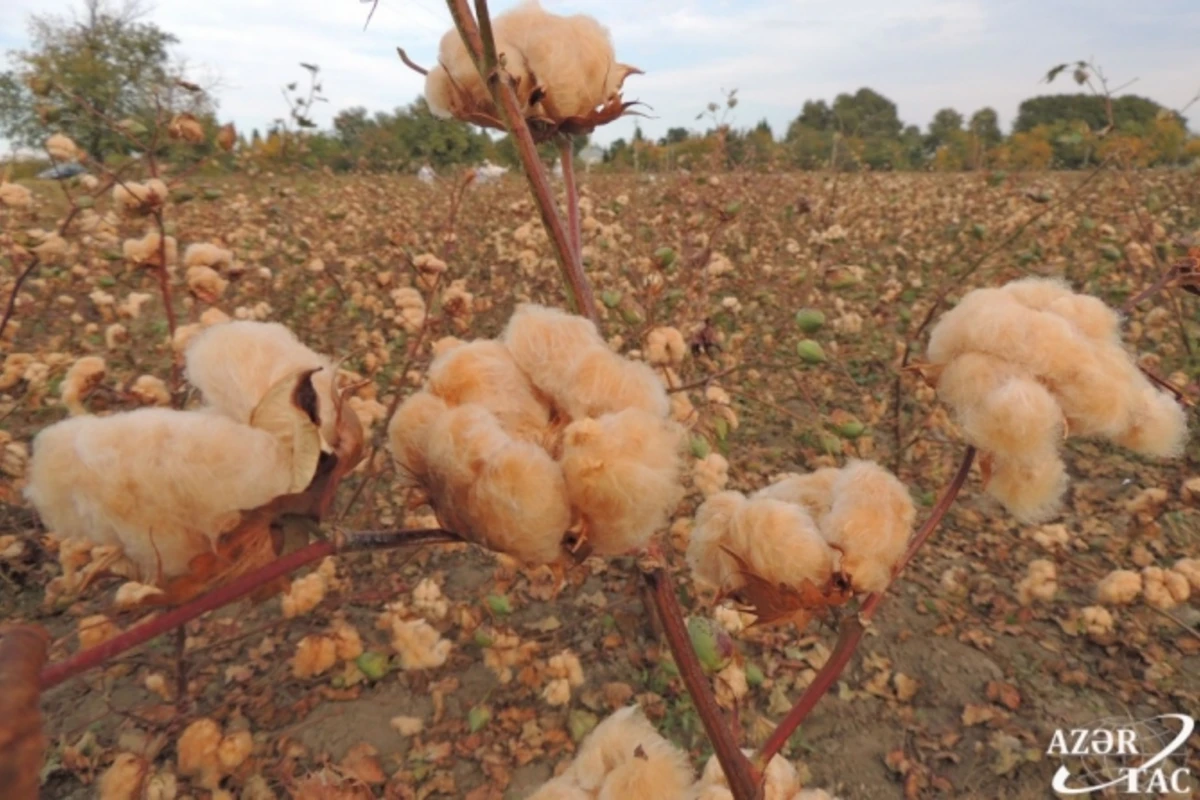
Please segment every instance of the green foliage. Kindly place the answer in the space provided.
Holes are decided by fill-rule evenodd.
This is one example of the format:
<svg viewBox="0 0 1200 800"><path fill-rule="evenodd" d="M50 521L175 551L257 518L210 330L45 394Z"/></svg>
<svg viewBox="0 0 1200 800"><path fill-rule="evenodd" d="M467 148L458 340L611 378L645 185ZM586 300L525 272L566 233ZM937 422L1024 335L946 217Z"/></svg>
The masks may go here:
<svg viewBox="0 0 1200 800"><path fill-rule="evenodd" d="M1094 94L1076 93L1039 96L1027 99L1021 103L1013 126L1014 132L1029 132L1040 125L1051 125L1062 122L1081 122L1097 132L1109 125L1105 98ZM1118 129L1127 129L1131 126L1144 126L1153 122L1159 113L1165 111L1164 107L1149 99L1134 95L1125 95L1112 100L1113 121ZM1180 124L1187 124L1181 117Z"/></svg>
<svg viewBox="0 0 1200 800"><path fill-rule="evenodd" d="M20 144L39 147L49 129L66 133L95 160L129 152L131 144L111 127L125 119L149 129L154 126L156 101L166 114L186 110L203 119L213 115L202 94L192 91L178 82L178 71L171 63L169 48L179 40L151 23L140 22L135 6L112 9L102 0L86 0L83 15L70 19L47 15L33 15L29 21L31 49L10 53L11 69L0 75L0 133Z"/></svg>

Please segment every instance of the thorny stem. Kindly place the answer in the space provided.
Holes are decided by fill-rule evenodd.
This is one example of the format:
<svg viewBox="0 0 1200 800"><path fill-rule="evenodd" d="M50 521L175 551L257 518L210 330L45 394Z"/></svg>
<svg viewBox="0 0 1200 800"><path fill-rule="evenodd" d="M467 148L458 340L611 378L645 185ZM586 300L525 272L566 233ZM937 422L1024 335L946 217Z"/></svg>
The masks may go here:
<svg viewBox="0 0 1200 800"><path fill-rule="evenodd" d="M726 777L735 800L754 800L758 795L759 776L754 767L742 752L713 695L711 686L695 655L669 575L664 569L658 568L644 573L654 605L678 669Z"/></svg>
<svg viewBox="0 0 1200 800"><path fill-rule="evenodd" d="M583 271L581 262L572 255L571 243L562 218L555 204L545 168L540 159L531 133L521 111L518 99L510 81L502 79L500 67L490 68L486 53L491 53L491 64L495 65L495 45L491 35L491 25L486 0L476 0L475 4L481 20L478 26L465 0L446 0L455 24L491 93L508 131L516 144L523 168L539 209L543 224L552 240L567 290L569 304L574 311L598 323L599 316L592 289ZM485 45L480 30L485 31L490 41Z"/></svg>
<svg viewBox="0 0 1200 800"><path fill-rule="evenodd" d="M763 744L754 760L756 767L762 770L780 750L842 673L856 650L866 629L888 590L937 527L953 503L968 478L976 450L969 446L954 477L913 539L904 555L893 571L892 580L883 591L870 594L865 600L857 614L848 617L842 625L838 641L833 651L813 681L806 689L796 703Z"/></svg>
<svg viewBox="0 0 1200 800"><path fill-rule="evenodd" d="M368 531L315 542L243 575L161 615L127 630L123 633L96 646L79 652L44 669L40 677L41 689L45 691L73 677L102 664L116 656L203 615L231 603L278 578L331 555L368 550L462 541L458 535L442 529L415 529L392 531Z"/></svg>
<svg viewBox="0 0 1200 800"><path fill-rule="evenodd" d="M559 145L564 183L564 190L567 208L567 224L573 258L580 263L582 258L581 251L581 225L578 193L574 167L574 151L571 136L563 135L559 141Z"/></svg>

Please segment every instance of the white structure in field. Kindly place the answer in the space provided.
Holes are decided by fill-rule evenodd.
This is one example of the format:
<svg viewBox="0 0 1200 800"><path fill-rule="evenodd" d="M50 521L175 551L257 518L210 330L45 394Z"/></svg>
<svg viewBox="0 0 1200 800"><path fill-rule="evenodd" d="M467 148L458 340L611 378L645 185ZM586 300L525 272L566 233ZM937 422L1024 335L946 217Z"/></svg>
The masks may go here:
<svg viewBox="0 0 1200 800"><path fill-rule="evenodd" d="M510 170L506 167L498 166L485 159L482 165L475 169L477 181L479 184L487 183L500 178Z"/></svg>
<svg viewBox="0 0 1200 800"><path fill-rule="evenodd" d="M432 168L427 164L421 167L417 174L418 180L427 185L432 185L436 179L436 174Z"/></svg>

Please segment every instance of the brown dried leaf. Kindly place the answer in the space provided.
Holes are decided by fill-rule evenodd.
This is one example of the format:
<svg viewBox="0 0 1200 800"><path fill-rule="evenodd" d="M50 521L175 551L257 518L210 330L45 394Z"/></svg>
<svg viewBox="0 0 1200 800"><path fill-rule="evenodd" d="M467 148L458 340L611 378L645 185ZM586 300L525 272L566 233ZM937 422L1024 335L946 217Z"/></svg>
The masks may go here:
<svg viewBox="0 0 1200 800"><path fill-rule="evenodd" d="M755 574L746 560L728 548L722 547L724 551L734 559L745 582L742 587L727 595L757 617L750 627L766 626L794 622L802 630L814 616L823 616L829 607L842 605L849 600L849 593L837 575L823 591L810 581L805 580L799 589L783 584L774 584Z"/></svg>

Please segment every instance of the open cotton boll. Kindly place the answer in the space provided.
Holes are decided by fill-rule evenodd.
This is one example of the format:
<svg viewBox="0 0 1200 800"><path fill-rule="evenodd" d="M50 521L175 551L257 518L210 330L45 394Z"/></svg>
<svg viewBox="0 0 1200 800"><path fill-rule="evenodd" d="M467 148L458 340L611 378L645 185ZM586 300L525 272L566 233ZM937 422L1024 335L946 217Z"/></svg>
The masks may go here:
<svg viewBox="0 0 1200 800"><path fill-rule="evenodd" d="M1012 377L1002 382L984 396L978 404L960 409L957 416L966 439L983 450L1007 459L1022 460L1056 450L1063 434L1063 413L1052 394L1040 383L1028 377ZM960 358L951 364L947 371L951 371Z"/></svg>
<svg viewBox="0 0 1200 800"><path fill-rule="evenodd" d="M232 419L245 423L249 422L251 414L272 386L288 376L304 370L322 370L311 378L318 401L318 416L322 434L328 443L335 438L336 416L332 386L333 372L330 361L301 343L291 331L281 324L250 321L235 321L210 327L193 337L185 351L186 379L200 391L209 406Z"/></svg>
<svg viewBox="0 0 1200 800"><path fill-rule="evenodd" d="M1172 396L1146 384L1139 394L1134 410L1132 423L1127 430L1113 438L1117 444L1145 455L1165 458L1176 457L1182 454L1187 440L1187 413Z"/></svg>
<svg viewBox="0 0 1200 800"><path fill-rule="evenodd" d="M1065 281L1049 278L1026 278L1005 284L1002 290L1030 309L1050 312L1066 319L1088 337L1098 340L1112 339L1119 333L1120 315L1098 298L1088 295L1075 293Z"/></svg>
<svg viewBox="0 0 1200 800"><path fill-rule="evenodd" d="M118 209L126 213L131 213L147 211L163 204L169 196L169 191L165 183L161 179L153 178L143 183L124 181L115 184L112 193L113 200Z"/></svg>
<svg viewBox="0 0 1200 800"><path fill-rule="evenodd" d="M519 305L507 324L501 337L518 365L537 388L562 405L560 398L571 395L573 368L584 352L599 348L607 349L607 345L599 335L593 323L586 318L538 305L526 303Z"/></svg>
<svg viewBox="0 0 1200 800"><path fill-rule="evenodd" d="M820 531L827 541L841 550L840 570L850 576L853 587L858 591L871 592L884 590L890 581L893 570L906 549L915 516L915 509L908 489L892 474L875 463L866 461L851 461L842 470L833 487L833 501L829 513L820 519Z"/></svg>
<svg viewBox="0 0 1200 800"><path fill-rule="evenodd" d="M83 399L101 383L106 373L106 364L103 358L95 356L84 356L74 362L67 372L61 385L61 393L62 401L72 416L86 414L87 410L83 404Z"/></svg>
<svg viewBox="0 0 1200 800"><path fill-rule="evenodd" d="M189 559L211 550L214 540L239 522L239 511L257 508L290 490L291 454L272 435L211 413L148 408L101 418L86 416L71 418L44 429L35 437L26 494L50 529L67 538L75 537L118 546L138 568L136 579L149 583L160 574L168 578L187 573Z"/></svg>
<svg viewBox="0 0 1200 800"><path fill-rule="evenodd" d="M746 501L733 511L725 535L714 544L705 533L695 550L696 562L709 561L696 574L725 591L738 590L745 582L743 574L746 570L769 582L798 588L809 582L818 587L826 586L833 573L834 555L811 516L801 506L769 498L757 498ZM743 567L725 548L745 562ZM693 559L693 547L689 545L689 564ZM722 512L718 511L710 517L716 522ZM697 531L693 530L692 543L697 542Z"/></svg>
<svg viewBox="0 0 1200 800"><path fill-rule="evenodd" d="M0 181L0 204L9 208L22 209L27 208L32 204L33 196L29 189L22 185L18 184Z"/></svg>
<svg viewBox="0 0 1200 800"><path fill-rule="evenodd" d="M1184 577L1189 583L1192 593L1200 595L1200 559L1194 558L1182 558L1177 560L1171 570Z"/></svg>
<svg viewBox="0 0 1200 800"><path fill-rule="evenodd" d="M1028 308L1040 311L1045 309L1056 301L1073 296L1074 292L1065 281L1055 278L1024 278L1006 283L1000 290Z"/></svg>
<svg viewBox="0 0 1200 800"><path fill-rule="evenodd" d="M571 373L571 386L569 391L554 398L571 419L577 420L586 417L593 417L630 408L640 409L659 417L668 417L670 405L665 386L653 369L644 363L631 361L611 351L606 347L587 350L580 355Z"/></svg>
<svg viewBox="0 0 1200 800"><path fill-rule="evenodd" d="M429 442L429 431L435 420L448 410L448 406L439 398L424 390L409 396L399 407L388 424L387 433L390 451L399 469L399 480L402 485L413 486L422 484L427 476L427 465L426 454Z"/></svg>
<svg viewBox="0 0 1200 800"><path fill-rule="evenodd" d="M229 283L226 279L222 278L216 270L207 266L193 266L186 269L185 280L189 290L194 296L203 302L211 304L217 302L224 293Z"/></svg>
<svg viewBox="0 0 1200 800"><path fill-rule="evenodd" d="M159 232L150 229L139 239L129 239L124 241L122 245L122 251L126 260L137 267L147 267L160 268L176 264L178 253L176 240L173 236L162 237Z"/></svg>
<svg viewBox="0 0 1200 800"><path fill-rule="evenodd" d="M1183 575L1175 571L1151 566L1142 569L1143 587L1143 593L1147 604L1154 608L1162 610L1168 610L1188 600L1190 596L1190 587L1188 579Z"/></svg>
<svg viewBox="0 0 1200 800"><path fill-rule="evenodd" d="M636 757L636 752L664 741L662 737L648 721L639 706L634 705L621 708L600 722L584 740L574 760L563 776L570 779L587 792L595 792L599 790L608 774L619 766Z"/></svg>
<svg viewBox="0 0 1200 800"><path fill-rule="evenodd" d="M673 327L660 327L652 329L647 335L646 344L647 361L652 364L662 366L671 366L680 364L687 355L688 347L680 331Z"/></svg>
<svg viewBox="0 0 1200 800"><path fill-rule="evenodd" d="M532 794L528 796L527 800L593 800L593 795L583 789L565 775L548 781Z"/></svg>
<svg viewBox="0 0 1200 800"><path fill-rule="evenodd" d="M686 553L689 568L697 579L717 588L721 588L729 576L729 558L721 549L729 534L734 514L747 503L746 497L738 491L726 491L709 496L697 510Z"/></svg>
<svg viewBox="0 0 1200 800"><path fill-rule="evenodd" d="M602 416L597 420L585 419L573 424L565 431L562 443L562 459L573 503L587 521L593 545L603 554L616 554L645 544L655 530L661 528L684 492L679 483L681 430L676 424L635 409L629 409L624 412Z"/></svg>
<svg viewBox="0 0 1200 800"><path fill-rule="evenodd" d="M533 387L504 344L493 340L478 340L455 348L435 359L429 369L428 390L451 406L474 403L490 410L510 435L527 441L538 442L543 438L550 422L550 409L535 393Z"/></svg>
<svg viewBox="0 0 1200 800"><path fill-rule="evenodd" d="M434 421L428 433L427 466L436 511L449 527L486 546L532 564L548 563L559 558L563 536L571 523L571 512L562 470L539 446L510 437L487 409L477 405L464 405L449 410Z"/></svg>
<svg viewBox="0 0 1200 800"><path fill-rule="evenodd" d="M832 493L834 484L842 471L836 468L826 467L807 474L792 474L755 492L751 498L770 498L799 505L806 509L814 519L818 519L829 511L832 504Z"/></svg>
<svg viewBox="0 0 1200 800"><path fill-rule="evenodd" d="M1032 605L1035 601L1048 602L1052 601L1057 591L1056 568L1053 562L1043 559L1039 559L1031 562L1028 567L1026 575L1016 586L1019 603L1024 606Z"/></svg>
<svg viewBox="0 0 1200 800"><path fill-rule="evenodd" d="M799 777L795 767L781 755L774 755L768 765L763 776L763 800L790 800L799 787ZM696 787L728 787L728 780L718 759L714 753L705 764ZM754 758L754 751L744 748L743 753L749 758Z"/></svg>
<svg viewBox="0 0 1200 800"><path fill-rule="evenodd" d="M1096 588L1097 601L1104 605L1126 605L1133 602L1142 591L1143 586L1142 575L1130 570L1117 569L1112 571L1098 582Z"/></svg>
<svg viewBox="0 0 1200 800"><path fill-rule="evenodd" d="M629 408L619 413L575 421L565 429L561 464L572 506L582 515L590 543L597 554L614 555L645 545L654 532L666 525L668 517L684 494L680 481L682 439L678 425L636 408Z"/></svg>
<svg viewBox="0 0 1200 800"><path fill-rule="evenodd" d="M232 264L234 255L231 251L207 242L198 242L188 246L184 252L183 265L187 268L200 266L215 269L228 269Z"/></svg>
<svg viewBox="0 0 1200 800"><path fill-rule="evenodd" d="M1048 453L1036 458L1018 461L999 458L994 459L990 479L986 488L987 493L999 501L1018 521L1028 524L1036 524L1048 520L1059 511L1068 480L1065 465L1056 453Z"/></svg>
<svg viewBox="0 0 1200 800"><path fill-rule="evenodd" d="M597 800L626 800L630 798L682 798L693 782L694 774L686 754L674 745L661 738L647 743L631 758L616 766L606 777L597 796Z"/></svg>

